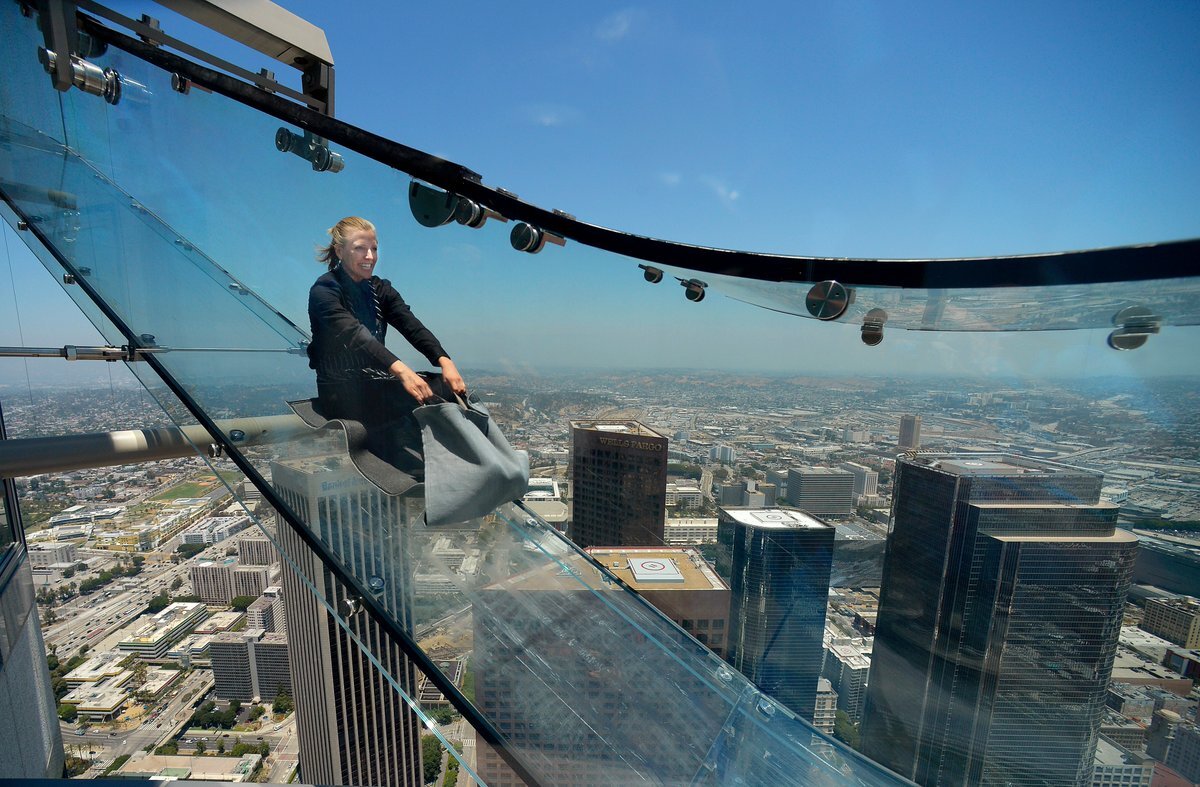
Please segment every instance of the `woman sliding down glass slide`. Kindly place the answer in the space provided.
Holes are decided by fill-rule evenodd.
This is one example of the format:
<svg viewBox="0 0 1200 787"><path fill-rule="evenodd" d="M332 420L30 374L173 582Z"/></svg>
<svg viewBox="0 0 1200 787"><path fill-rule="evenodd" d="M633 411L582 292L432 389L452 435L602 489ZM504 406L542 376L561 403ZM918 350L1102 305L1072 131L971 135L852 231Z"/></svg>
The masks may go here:
<svg viewBox="0 0 1200 787"><path fill-rule="evenodd" d="M466 383L437 338L415 316L390 282L373 274L379 257L375 226L361 217L345 217L328 231L332 241L317 255L330 269L313 284L308 300L313 343L307 348L311 367L316 371L318 398L291 404L308 424L320 428L334 423L345 430L350 457L363 476L389 494L402 494L424 481L427 524L444 524L484 515L500 504L519 498L526 491L529 472L527 455L511 448L482 405L468 399ZM384 345L387 325L394 327L442 373L416 373Z"/></svg>
<svg viewBox="0 0 1200 787"><path fill-rule="evenodd" d="M405 492L424 477L420 428L412 413L416 407L435 398L454 402L456 394L466 397L467 384L437 338L416 318L389 280L373 275L379 256L375 225L361 217L346 217L328 230L332 242L319 250L318 259L328 264L328 272L318 278L310 290L308 307L313 340L308 349L309 364L316 372L318 397L310 403L294 403L295 410L311 425L324 427L326 419L341 419L346 430L351 456L363 475L391 495ZM388 325L395 327L441 374L418 374L386 347L384 341Z"/></svg>

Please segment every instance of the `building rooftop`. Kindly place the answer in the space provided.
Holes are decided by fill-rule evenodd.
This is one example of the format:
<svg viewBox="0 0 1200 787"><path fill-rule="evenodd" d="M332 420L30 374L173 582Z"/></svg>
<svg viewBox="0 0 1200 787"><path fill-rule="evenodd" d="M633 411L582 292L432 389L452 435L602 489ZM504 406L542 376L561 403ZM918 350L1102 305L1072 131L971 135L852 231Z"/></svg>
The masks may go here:
<svg viewBox="0 0 1200 787"><path fill-rule="evenodd" d="M628 420L571 420L571 429L582 429L594 431L607 432L639 436L665 438L665 436L638 421Z"/></svg>
<svg viewBox="0 0 1200 787"><path fill-rule="evenodd" d="M1117 744L1102 734L1097 741L1095 760L1096 764L1106 766L1139 765L1148 762L1150 758L1132 753L1127 749Z"/></svg>
<svg viewBox="0 0 1200 787"><path fill-rule="evenodd" d="M766 529L833 529L833 526L812 515L798 509L785 508L756 509L732 507L721 507L721 511L735 521L748 526Z"/></svg>
<svg viewBox="0 0 1200 787"><path fill-rule="evenodd" d="M695 549L685 547L679 548L645 547L594 547L586 550L596 560L603 563L625 583L638 590L727 590L727 587Z"/></svg>

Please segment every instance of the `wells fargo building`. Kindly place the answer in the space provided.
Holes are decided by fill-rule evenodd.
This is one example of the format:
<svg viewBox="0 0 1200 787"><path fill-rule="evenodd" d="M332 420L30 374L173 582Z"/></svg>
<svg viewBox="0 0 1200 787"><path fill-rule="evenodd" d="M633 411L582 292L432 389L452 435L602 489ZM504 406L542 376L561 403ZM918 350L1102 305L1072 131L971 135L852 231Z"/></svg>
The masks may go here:
<svg viewBox="0 0 1200 787"><path fill-rule="evenodd" d="M668 446L667 438L637 421L613 420L572 421L572 463L573 515L570 535L580 547L601 546L661 546L664 542L665 505Z"/></svg>

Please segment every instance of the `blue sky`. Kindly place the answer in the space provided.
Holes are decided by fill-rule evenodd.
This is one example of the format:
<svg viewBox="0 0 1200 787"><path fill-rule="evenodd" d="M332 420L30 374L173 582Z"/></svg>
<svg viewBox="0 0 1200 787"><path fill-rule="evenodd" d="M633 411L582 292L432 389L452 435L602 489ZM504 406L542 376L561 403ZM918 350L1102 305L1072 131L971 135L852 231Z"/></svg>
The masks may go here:
<svg viewBox="0 0 1200 787"><path fill-rule="evenodd" d="M336 61L339 118L466 165L522 197L606 226L703 245L798 254L898 257L995 255L1200 237L1200 4L1193 2L1106 3L753 3L623 4L473 3L409 4L282 2L284 6L325 29ZM580 258L551 247L537 257L483 257L495 281L482 292L445 293L414 278L409 285L427 320L467 368L496 365L536 369L559 365L749 368L796 372L955 372L1071 375L1187 371L1178 361L1195 357L1196 329L1171 329L1135 354L1104 350L1104 331L1016 336L890 335L878 349L861 346L854 326L829 326L772 313L714 295L698 306L685 302L678 287L644 285L633 265L578 264ZM32 267L14 235L6 231L6 259L24 303L18 327L8 271L0 271L0 342L34 344L88 341L50 276ZM482 331L457 315L487 310L489 298L509 304L494 316L506 329ZM149 2L116 2L130 16L149 11L182 37L189 26ZM381 272L399 281L405 270L385 238ZM11 364L0 366L0 381L25 372Z"/></svg>

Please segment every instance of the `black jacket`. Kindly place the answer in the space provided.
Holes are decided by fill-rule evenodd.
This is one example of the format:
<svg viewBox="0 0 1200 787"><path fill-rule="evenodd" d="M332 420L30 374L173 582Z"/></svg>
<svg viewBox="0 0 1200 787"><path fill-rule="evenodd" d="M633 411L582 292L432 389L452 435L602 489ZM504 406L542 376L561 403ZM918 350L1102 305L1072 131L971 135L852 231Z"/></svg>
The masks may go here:
<svg viewBox="0 0 1200 787"><path fill-rule="evenodd" d="M310 367L316 370L318 383L332 383L387 375L387 369L399 358L384 345L387 324L393 326L435 367L439 357L448 355L437 339L412 313L408 306L388 280L373 275L370 280L373 297L377 324L373 332L356 314L356 301L359 297L355 282L339 267L318 278L310 290L309 303L312 342L308 349Z"/></svg>

